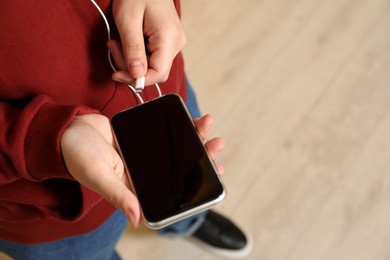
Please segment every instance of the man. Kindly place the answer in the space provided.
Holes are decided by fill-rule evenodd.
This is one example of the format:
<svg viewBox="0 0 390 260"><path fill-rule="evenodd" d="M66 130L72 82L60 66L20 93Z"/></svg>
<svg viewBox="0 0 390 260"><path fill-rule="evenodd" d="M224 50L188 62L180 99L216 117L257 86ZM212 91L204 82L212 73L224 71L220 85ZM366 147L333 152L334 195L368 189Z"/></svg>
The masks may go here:
<svg viewBox="0 0 390 260"><path fill-rule="evenodd" d="M161 87L164 93L177 93L187 100L187 88L182 57L179 52L186 42L178 17L179 2L168 0L153 1L149 0L102 0L97 3L106 15L113 29L113 39L107 43L118 69L113 75L108 63L106 45L107 35L102 17L90 1L72 0L57 2L46 0L7 0L0 3L0 20L4 26L1 32L0 53L1 57L0 82L0 222L0 250L16 258L31 259L92 259L114 259L118 257L113 249L126 224L125 216L135 228L142 222L138 200L127 187L123 164L114 146L108 118L119 111L138 104L137 98L127 89L127 84L133 84L136 79L145 76L146 85L162 82ZM163 233L186 233L195 237L210 247L234 255L248 252L249 242L243 233L232 223L215 212L208 212L167 228ZM197 128L203 137L207 136L212 119L209 115L195 121ZM223 147L223 139L217 138L206 142L206 147L214 158ZM156 97L155 91L147 87L142 94L145 100ZM192 95L188 102L195 103Z"/></svg>

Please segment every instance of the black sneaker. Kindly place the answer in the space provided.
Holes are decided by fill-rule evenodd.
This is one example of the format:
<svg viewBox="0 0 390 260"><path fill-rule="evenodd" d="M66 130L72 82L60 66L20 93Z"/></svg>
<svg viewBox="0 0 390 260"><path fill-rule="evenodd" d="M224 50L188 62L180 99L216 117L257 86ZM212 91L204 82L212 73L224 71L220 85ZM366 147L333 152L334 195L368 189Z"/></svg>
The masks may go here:
<svg viewBox="0 0 390 260"><path fill-rule="evenodd" d="M245 235L236 225L226 218L213 211L209 211L205 217L204 221L196 231L192 235L196 242L200 242L199 244L204 247L208 250L220 256L238 258L248 256L251 251L252 247L252 242L248 235Z"/></svg>

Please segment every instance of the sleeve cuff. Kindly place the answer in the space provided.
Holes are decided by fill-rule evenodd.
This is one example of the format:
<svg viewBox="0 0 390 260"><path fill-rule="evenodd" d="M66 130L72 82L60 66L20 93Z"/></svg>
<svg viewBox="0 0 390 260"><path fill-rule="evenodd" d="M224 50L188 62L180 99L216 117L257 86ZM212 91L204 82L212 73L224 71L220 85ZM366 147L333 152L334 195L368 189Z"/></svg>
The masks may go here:
<svg viewBox="0 0 390 260"><path fill-rule="evenodd" d="M24 152L26 163L26 171L30 178L37 181L53 178L58 178L73 179L67 169L62 156L60 144L62 134L68 125L71 123L75 116L86 114L99 113L97 110L82 106L68 106L55 104L46 100L46 102L42 102L40 108L36 113L27 131L26 136Z"/></svg>

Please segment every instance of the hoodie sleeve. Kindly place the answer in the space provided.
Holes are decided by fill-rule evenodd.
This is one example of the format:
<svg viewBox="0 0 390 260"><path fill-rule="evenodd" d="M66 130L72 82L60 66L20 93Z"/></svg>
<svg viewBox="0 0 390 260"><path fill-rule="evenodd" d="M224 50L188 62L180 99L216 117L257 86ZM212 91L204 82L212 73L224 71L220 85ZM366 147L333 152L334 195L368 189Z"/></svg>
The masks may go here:
<svg viewBox="0 0 390 260"><path fill-rule="evenodd" d="M67 169L61 153L60 142L62 133L71 122L75 116L84 114L99 113L95 110L84 106L69 106L56 104L49 98L45 96L37 96L27 103L17 102L18 103L0 102L0 186L4 187L0 190L0 198L7 201L27 205L32 205L42 213L48 216L64 219L73 220L81 217L91 210L96 204L102 201L101 196L77 183L72 177ZM31 192L35 193L28 196Z"/></svg>
<svg viewBox="0 0 390 260"><path fill-rule="evenodd" d="M12 102L0 102L0 122L1 126L0 133L0 167L1 171L0 180L0 184L6 182L10 182L21 177L31 181L40 181L52 178L59 178L72 179L66 167L61 154L60 143L61 136L66 127L70 124L75 116L90 113L99 113L95 110L84 106L69 106L56 104L49 98L45 96L37 96L29 102Z"/></svg>

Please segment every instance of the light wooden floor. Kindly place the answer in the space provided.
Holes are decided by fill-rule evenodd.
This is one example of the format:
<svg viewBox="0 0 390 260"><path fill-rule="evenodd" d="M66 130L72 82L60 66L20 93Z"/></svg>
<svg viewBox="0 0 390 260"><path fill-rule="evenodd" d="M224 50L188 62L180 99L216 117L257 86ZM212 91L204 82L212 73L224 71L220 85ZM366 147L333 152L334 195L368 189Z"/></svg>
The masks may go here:
<svg viewBox="0 0 390 260"><path fill-rule="evenodd" d="M253 252L248 259L271 260L295 259L300 260L357 260L390 259L390 0L260 0L182 0L183 20L189 41L184 51L189 78L196 89L203 112L212 114L216 117L213 135L223 136L227 142L227 147L218 159L227 169L223 179L228 189L228 196L218 209L231 217L251 232L255 243ZM204 260L220 259L197 248L187 241L165 239L144 228L137 230L128 228L118 247L124 259L159 260L163 259Z"/></svg>
<svg viewBox="0 0 390 260"><path fill-rule="evenodd" d="M249 0L183 0L183 21L189 41L184 51L189 78L196 89L203 112L213 114L216 118L213 134L226 137L227 147L218 159L225 164L226 174L223 179L230 193L219 209L250 230L255 241L254 253L247 259L272 260L286 259L309 260L357 260L390 259L390 0ZM164 259L219 259L195 247L186 241L164 239L144 229L135 232L129 229L118 246L125 259L159 260Z"/></svg>

